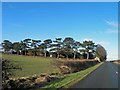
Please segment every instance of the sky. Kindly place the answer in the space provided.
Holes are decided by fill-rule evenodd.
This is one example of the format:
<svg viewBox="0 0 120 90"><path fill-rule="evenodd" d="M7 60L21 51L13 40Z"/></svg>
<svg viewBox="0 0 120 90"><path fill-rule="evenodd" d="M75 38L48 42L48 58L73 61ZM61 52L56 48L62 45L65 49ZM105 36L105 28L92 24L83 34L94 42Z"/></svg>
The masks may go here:
<svg viewBox="0 0 120 90"><path fill-rule="evenodd" d="M58 37L60 37L64 39L66 37L71 37L78 41L82 42L84 40L92 40L97 44L101 44L107 51L108 56L108 60L111 60L118 59L118 8L118 3L116 2L13 2L6 2L2 3L2 40L8 39L9 40L13 42L18 41L20 41L26 38L39 39L43 41L43 40L51 38L53 40Z"/></svg>
<svg viewBox="0 0 120 90"><path fill-rule="evenodd" d="M3 2L119 2L119 0L0 0Z"/></svg>

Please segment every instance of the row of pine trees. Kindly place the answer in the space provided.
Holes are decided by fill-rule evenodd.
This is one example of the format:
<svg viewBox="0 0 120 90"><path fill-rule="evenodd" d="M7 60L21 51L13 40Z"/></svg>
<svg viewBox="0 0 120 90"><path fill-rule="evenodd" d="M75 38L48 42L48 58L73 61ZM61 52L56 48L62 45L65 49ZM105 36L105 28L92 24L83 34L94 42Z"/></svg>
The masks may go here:
<svg viewBox="0 0 120 90"><path fill-rule="evenodd" d="M95 48L97 45L92 41L85 41L81 42L77 41L70 37L67 37L63 39L61 38L55 38L55 40L47 39L43 41L39 40L36 40L28 38L18 42L12 42L9 40L4 40L1 45L2 45L2 48L4 53L8 53L22 55L39 56L49 57L64 58L72 58L77 59L75 58L86 59L93 59L95 56Z"/></svg>

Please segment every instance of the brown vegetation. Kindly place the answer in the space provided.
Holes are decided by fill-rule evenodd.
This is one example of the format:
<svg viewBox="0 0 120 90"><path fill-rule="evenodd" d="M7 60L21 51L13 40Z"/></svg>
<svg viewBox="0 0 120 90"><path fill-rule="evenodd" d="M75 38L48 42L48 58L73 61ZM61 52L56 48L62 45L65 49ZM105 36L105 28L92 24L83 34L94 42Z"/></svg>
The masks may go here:
<svg viewBox="0 0 120 90"><path fill-rule="evenodd" d="M54 75L42 74L39 76L35 75L30 77L24 77L18 78L16 79L12 78L8 80L7 81L7 82L3 84L3 89L15 90L20 89L21 90L26 89L24 90L28 89L32 89L41 87L48 84L50 82L55 80L59 78L60 77L58 77Z"/></svg>
<svg viewBox="0 0 120 90"><path fill-rule="evenodd" d="M67 74L77 72L85 69L92 66L97 64L99 62L96 60L83 60L75 59L77 60L70 59L72 60L56 60L54 63L53 61L54 65L55 65L59 68L60 72L60 73L65 74Z"/></svg>

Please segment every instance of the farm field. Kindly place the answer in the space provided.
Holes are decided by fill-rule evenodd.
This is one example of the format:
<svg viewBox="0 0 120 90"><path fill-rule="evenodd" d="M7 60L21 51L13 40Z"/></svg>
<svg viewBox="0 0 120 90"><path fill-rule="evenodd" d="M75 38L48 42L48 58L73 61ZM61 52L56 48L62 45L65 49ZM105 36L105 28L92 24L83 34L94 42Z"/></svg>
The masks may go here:
<svg viewBox="0 0 120 90"><path fill-rule="evenodd" d="M10 55L4 54L3 53L2 58L10 60L16 65L20 65L18 66L22 67L22 70L15 70L14 75L11 77L15 78L20 77L30 76L36 74L38 75L42 73L59 72L58 71L58 70L52 63L54 59L55 61L55 58L51 58L37 57L29 56L15 55Z"/></svg>

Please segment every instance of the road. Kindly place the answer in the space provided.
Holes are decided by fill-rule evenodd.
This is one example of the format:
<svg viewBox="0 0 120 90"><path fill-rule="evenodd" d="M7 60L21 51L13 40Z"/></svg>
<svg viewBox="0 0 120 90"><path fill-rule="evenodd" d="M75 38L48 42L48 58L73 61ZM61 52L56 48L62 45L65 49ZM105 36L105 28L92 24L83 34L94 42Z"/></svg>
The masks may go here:
<svg viewBox="0 0 120 90"><path fill-rule="evenodd" d="M118 88L118 67L120 67L120 66L117 65L111 62L106 62L104 63L98 68L93 72L77 83L70 88Z"/></svg>

